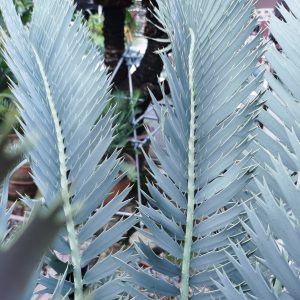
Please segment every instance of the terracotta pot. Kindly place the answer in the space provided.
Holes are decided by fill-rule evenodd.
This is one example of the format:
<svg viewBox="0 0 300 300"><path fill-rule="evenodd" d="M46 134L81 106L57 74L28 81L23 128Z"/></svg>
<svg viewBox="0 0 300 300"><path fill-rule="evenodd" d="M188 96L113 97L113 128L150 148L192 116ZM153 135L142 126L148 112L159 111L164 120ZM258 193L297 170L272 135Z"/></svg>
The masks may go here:
<svg viewBox="0 0 300 300"><path fill-rule="evenodd" d="M119 183L115 185L111 192L110 196L107 197L104 201L104 205L108 204L116 195L121 193L123 191L129 186L130 186L132 182L131 181L126 175Z"/></svg>
<svg viewBox="0 0 300 300"><path fill-rule="evenodd" d="M30 197L34 197L37 191L37 187L34 182L30 174L31 170L29 164L25 164L15 172L12 176L10 180L9 189L9 199L11 200L15 200L19 198L19 194L26 195ZM16 144L20 143L18 138L15 134L11 134L9 138L10 138L10 143L12 147L14 145L12 144Z"/></svg>
<svg viewBox="0 0 300 300"><path fill-rule="evenodd" d="M37 191L37 187L34 182L30 174L31 170L29 164L26 164L23 166L15 172L11 178L9 186L9 198L12 199L17 199L19 196L19 194L26 195L32 198L34 197Z"/></svg>

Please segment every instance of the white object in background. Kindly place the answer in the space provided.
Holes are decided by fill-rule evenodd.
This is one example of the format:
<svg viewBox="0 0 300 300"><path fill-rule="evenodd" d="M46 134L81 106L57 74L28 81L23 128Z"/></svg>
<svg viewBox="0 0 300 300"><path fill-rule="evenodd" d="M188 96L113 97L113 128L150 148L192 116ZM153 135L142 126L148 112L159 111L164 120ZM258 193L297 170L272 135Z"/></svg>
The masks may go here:
<svg viewBox="0 0 300 300"><path fill-rule="evenodd" d="M268 22L270 21L273 14L274 10L273 8L264 8L260 9L257 9L255 10L255 14L258 19L259 23L264 22Z"/></svg>

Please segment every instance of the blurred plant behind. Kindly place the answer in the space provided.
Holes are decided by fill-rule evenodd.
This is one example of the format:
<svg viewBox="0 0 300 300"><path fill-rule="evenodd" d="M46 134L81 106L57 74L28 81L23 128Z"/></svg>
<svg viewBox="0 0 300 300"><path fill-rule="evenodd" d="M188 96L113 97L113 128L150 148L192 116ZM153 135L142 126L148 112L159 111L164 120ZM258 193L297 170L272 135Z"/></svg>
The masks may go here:
<svg viewBox="0 0 300 300"><path fill-rule="evenodd" d="M91 38L95 44L99 47L101 51L104 51L104 34L103 30L104 22L104 16L95 11L91 11L91 13L87 15L88 21L88 25L90 33ZM136 23L134 18L129 11L126 11L126 16L124 24L125 38L126 36L125 42L126 44L131 43L137 27L136 28Z"/></svg>
<svg viewBox="0 0 300 300"><path fill-rule="evenodd" d="M126 60L121 61L126 52L127 46L130 46L130 40L134 39L134 35L137 24L133 16L127 12L135 1L129 0L117 1L95 0L93 2L102 6L104 20L102 29L104 40L104 49L105 63L110 72L116 73L113 79L113 88L129 95L128 68L126 64ZM139 65L132 75L133 87L141 92L141 100L138 104L138 109L141 115L146 111L151 101L150 91L158 98L162 99L162 92L157 80L163 69L163 64L159 56L156 52L166 46L166 36L161 28L159 20L154 15L154 7L158 7L156 0L150 1L138 1L144 6L145 14L144 35L147 39L147 47ZM120 60L122 65L118 65ZM167 84L165 86L168 92Z"/></svg>

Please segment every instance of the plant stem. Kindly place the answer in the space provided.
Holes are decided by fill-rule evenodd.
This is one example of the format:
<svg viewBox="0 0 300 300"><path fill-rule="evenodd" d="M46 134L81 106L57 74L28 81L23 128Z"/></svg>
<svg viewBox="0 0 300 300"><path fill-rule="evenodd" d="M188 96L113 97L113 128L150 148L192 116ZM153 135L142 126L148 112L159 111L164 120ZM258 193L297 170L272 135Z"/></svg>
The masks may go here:
<svg viewBox="0 0 300 300"><path fill-rule="evenodd" d="M71 253L71 258L74 269L73 273L74 273L75 298L77 300L82 300L83 298L83 285L81 269L81 263L78 239L77 238L75 229L75 225L73 221L72 214L72 209L71 205L69 201L69 193L67 189L66 193L62 191L62 195L64 203L64 211L66 218L66 224L69 238L69 242Z"/></svg>
<svg viewBox="0 0 300 300"><path fill-rule="evenodd" d="M68 233L70 249L71 251L71 259L74 269L75 300L83 300L83 285L81 269L79 243L76 234L75 225L73 221L72 214L72 209L70 201L70 196L68 187L67 170L66 161L64 140L58 114L56 110L51 91L49 82L46 75L42 62L36 50L32 46L34 51L38 66L42 76L49 106L55 127L56 138L57 140L58 151L60 170L60 189L61 196L63 203L63 207L66 219L66 225Z"/></svg>
<svg viewBox="0 0 300 300"><path fill-rule="evenodd" d="M190 29L191 43L189 57L189 85L191 97L190 112L190 134L189 138L188 169L188 195L187 214L186 233L185 231L184 250L183 255L182 270L181 277L182 275L181 288L181 300L186 300L189 296L189 287L190 269L191 251L192 245L193 227L194 215L195 193L195 136L196 122L195 105L196 107L195 98L195 94L193 77L193 65L194 59L195 41L195 37L194 33L192 29Z"/></svg>

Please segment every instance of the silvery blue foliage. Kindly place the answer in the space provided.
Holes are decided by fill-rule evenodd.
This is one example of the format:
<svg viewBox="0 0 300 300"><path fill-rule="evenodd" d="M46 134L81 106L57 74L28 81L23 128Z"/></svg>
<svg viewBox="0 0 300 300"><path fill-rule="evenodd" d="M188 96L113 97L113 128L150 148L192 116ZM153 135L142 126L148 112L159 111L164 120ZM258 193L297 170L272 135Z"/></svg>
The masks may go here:
<svg viewBox="0 0 300 300"><path fill-rule="evenodd" d="M11 0L0 0L0 6L8 33L2 32L5 50L4 56L16 79L16 83L12 82L12 90L16 98L21 117L22 127L25 137L33 133L36 138L29 154L33 176L48 207L55 205L57 198L62 199L66 223L54 245L54 250L70 257L69 273L74 274L74 288L76 299L83 299L83 285L98 284L103 277L99 271L106 262L100 261L83 275L81 269L85 267L100 254L122 238L123 234L136 223L135 216L120 221L108 230L104 229L115 213L127 203L124 199L128 193L128 188L107 205L103 206L103 202L107 197L116 183L121 179L118 153L113 153L110 157L106 157L106 151L113 139L112 116L113 110L104 115L104 108L108 105L110 84L103 61L103 57L91 43L88 37L88 28L79 14L74 17L75 8L71 0L35 0L31 24L23 26ZM46 291L57 295L73 289L73 283L65 281L65 285L56 290L57 278L40 278L41 282L46 286ZM103 274L107 277L113 274L118 267L116 263L110 265L110 270ZM97 300L97 293L105 292L105 287L100 284L93 294ZM95 233L101 230L100 234L96 238ZM122 257L122 250L118 255ZM88 241L87 247L83 246Z"/></svg>
<svg viewBox="0 0 300 300"><path fill-rule="evenodd" d="M261 149L258 153L258 157L261 163L261 180L257 180L258 193L255 197L256 201L256 209L246 206L250 224L244 226L249 235L258 248L257 259L254 264L248 260L243 250L239 247L234 247L235 256L229 258L244 278L250 289L248 294L260 299L300 299L300 279L299 275L300 259L299 251L300 243L300 207L299 202L300 140L300 129L299 125L300 115L299 103L300 91L300 51L298 46L300 39L300 5L298 0L285 0L290 12L281 4L279 10L284 19L280 20L274 16L270 24L270 30L282 49L281 53L271 44L265 56L272 67L272 72L267 72L265 77L269 84L270 88L264 95L267 107L258 117L264 127L256 137L257 143L261 145ZM219 286L228 299L241 299L236 296L244 297L227 278L226 274L219 274L222 284Z"/></svg>
<svg viewBox="0 0 300 300"><path fill-rule="evenodd" d="M224 268L237 283L242 283L242 279L228 259L226 252L232 252L229 242L229 236L248 247L248 239L240 224L244 211L240 195L253 176L254 169L251 165L252 152L249 148L256 127L255 119L260 109L259 96L253 99L248 96L261 85L262 75L254 76L263 47L259 35L249 43L248 38L257 23L253 17L254 1L186 1L169 0L158 1L159 7L156 13L169 37L172 55L161 53L171 91L171 104L168 97L164 97L165 109L154 99L154 107L160 121L164 139L164 146L153 137L151 143L159 164L146 156L155 183L148 182L148 205L140 207L142 223L148 228L143 233L167 253L165 257L158 257L149 246L141 242L136 247L141 256L151 267L151 271L124 265L133 288L141 286L158 296L179 296L183 299L209 299L223 296L217 289L213 280L218 278L215 268ZM249 154L244 155L246 148Z"/></svg>

